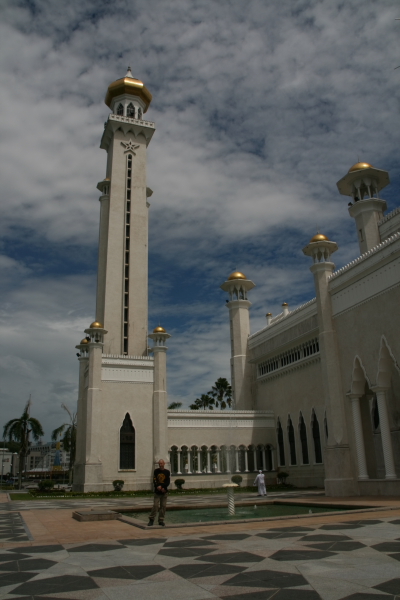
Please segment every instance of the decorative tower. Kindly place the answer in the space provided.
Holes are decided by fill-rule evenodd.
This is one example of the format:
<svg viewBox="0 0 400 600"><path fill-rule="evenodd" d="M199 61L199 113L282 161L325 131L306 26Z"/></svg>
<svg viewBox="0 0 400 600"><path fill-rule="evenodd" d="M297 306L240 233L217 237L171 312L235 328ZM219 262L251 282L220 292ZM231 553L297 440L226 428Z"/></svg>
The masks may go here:
<svg viewBox="0 0 400 600"><path fill-rule="evenodd" d="M98 276L96 310L96 320L104 324L108 331L105 347L106 352L119 355L142 356L147 355L148 285L148 198L153 193L146 186L146 151L155 129L154 123L142 119L149 106L152 98L144 83L134 78L129 67L126 76L110 84L104 101L112 111L105 125L100 147L108 153L106 178L97 185L101 193Z"/></svg>
<svg viewBox="0 0 400 600"><path fill-rule="evenodd" d="M337 244L329 240L325 235L319 233L314 236L303 250L304 254L313 258L314 264L309 268L313 274L316 292L318 322L319 328L319 344L321 359L321 367L326 409L329 426L329 437L325 450L325 490L327 495L352 495L356 493L347 429L344 404L345 398L341 383L337 338L332 315L331 298L328 285L328 278L336 267L331 260L331 256L338 248Z"/></svg>
<svg viewBox="0 0 400 600"><path fill-rule="evenodd" d="M166 353L168 348L166 346L166 340L171 337L162 326L157 326L149 336L153 341L153 346L151 350L154 355L154 380L153 403L153 434L154 442L153 446L154 454L154 465L156 466L159 460L162 459L167 463L169 462L168 445L167 414L167 384Z"/></svg>
<svg viewBox="0 0 400 600"><path fill-rule="evenodd" d="M378 226L378 222L382 219L384 211L388 208L385 200L379 198L379 192L390 183L388 172L374 167L368 163L358 162L350 168L348 172L337 184L340 194L353 197L353 203L349 202L349 214L355 219L356 223L360 252L362 254L370 250L381 242Z"/></svg>
<svg viewBox="0 0 400 600"><path fill-rule="evenodd" d="M153 357L148 356L148 203L147 198L153 193L146 185L146 160L147 148L155 129L155 124L142 118L151 101L151 94L142 82L134 78L129 68L126 76L109 85L105 101L111 112L105 125L100 147L107 151L106 177L97 186L101 193L96 320L86 331L87 335L78 345L80 368L78 407L77 452L74 474L74 491L99 491L112 489L112 482L117 479L125 480L124 490L150 488L155 455L167 458L166 447L167 418L166 413L166 346L157 342ZM157 340L170 337L163 330Z"/></svg>
<svg viewBox="0 0 400 600"><path fill-rule="evenodd" d="M233 272L228 278L228 280L219 287L230 295L226 305L229 310L230 322L231 356L231 383L233 391L233 407L238 410L248 410L252 409L250 385L250 370L247 361L248 338L250 334L250 327L249 310L251 304L247 297L247 293L256 285L241 272Z"/></svg>

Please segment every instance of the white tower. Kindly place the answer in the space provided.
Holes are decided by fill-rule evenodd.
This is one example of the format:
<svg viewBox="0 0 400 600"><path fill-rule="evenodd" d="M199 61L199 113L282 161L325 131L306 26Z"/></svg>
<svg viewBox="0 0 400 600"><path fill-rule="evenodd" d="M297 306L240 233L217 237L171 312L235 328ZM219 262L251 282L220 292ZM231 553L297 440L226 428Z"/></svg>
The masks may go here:
<svg viewBox="0 0 400 600"><path fill-rule="evenodd" d="M362 254L370 250L381 242L378 223L382 219L384 211L387 209L386 201L379 197L379 192L390 183L388 172L374 167L368 163L358 162L350 168L348 172L337 184L340 194L350 196L353 198L354 203L349 203L349 214L355 219L356 223L360 252Z"/></svg>
<svg viewBox="0 0 400 600"><path fill-rule="evenodd" d="M129 67L126 76L109 85L105 101L112 111L106 123L100 147L108 151L106 177L97 187L102 193L100 200L101 205L96 320L104 325L108 331L104 349L107 353L137 356L147 355L148 283L148 197L152 192L146 186L146 174L147 148L155 129L154 123L142 120L143 113L147 112L152 96L142 81L133 78Z"/></svg>
<svg viewBox="0 0 400 600"><path fill-rule="evenodd" d="M247 298L247 292L254 288L255 284L242 273L237 271L231 274L226 282L219 287L229 293L229 301L225 304L229 310L230 324L231 354L231 382L233 393L233 407L238 410L252 410L250 378L250 370L247 362L248 342L248 338L250 334L250 327L249 310L251 303Z"/></svg>
<svg viewBox="0 0 400 600"><path fill-rule="evenodd" d="M146 160L147 148L155 129L155 124L142 118L151 101L151 95L142 81L133 78L129 68L126 76L109 85L105 100L111 111L105 126L100 146L107 151L106 178L97 185L101 193L99 248L96 319L85 332L89 335L78 344L80 368L78 407L77 453L74 471L74 489L78 491L111 490L113 480L122 479L125 483L124 489L150 489L155 457L162 457L167 461L166 352L165 340L170 336L157 328L150 337L155 340L154 357L148 356L148 198L152 193L146 184Z"/></svg>

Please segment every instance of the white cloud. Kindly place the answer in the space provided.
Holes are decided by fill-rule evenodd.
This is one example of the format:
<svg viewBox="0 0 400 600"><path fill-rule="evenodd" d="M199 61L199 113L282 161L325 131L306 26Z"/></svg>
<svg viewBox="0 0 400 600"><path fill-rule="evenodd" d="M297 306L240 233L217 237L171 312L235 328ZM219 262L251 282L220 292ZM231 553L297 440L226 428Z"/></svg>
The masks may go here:
<svg viewBox="0 0 400 600"><path fill-rule="evenodd" d="M169 389L172 397L192 397L207 390L218 376L229 376L228 318L219 284L237 266L258 284L252 294L253 329L263 326L266 310L277 313L283 300L294 306L314 295L308 260L300 252L318 227L341 245L335 258L339 266L356 254L356 241L345 198L338 195L335 183L359 157L381 168L390 169L393 183L386 194L393 207L398 187L397 131L399 80L397 44L399 29L395 4L367 1L360 5L333 0L268 3L256 0L244 4L231 2L135 1L72 0L62 6L55 0L39 0L31 3L9 3L0 25L0 101L3 107L0 153L2 246L0 260L4 293L2 308L3 371L0 383L6 407L1 420L13 417L18 402L22 406L30 392L35 392L34 407L45 421L47 434L62 417L60 401L71 404L76 400L77 368L73 348L94 313L95 265L91 258L97 242L98 210L96 183L105 176L105 153L98 148L107 112L103 99L108 83L124 74L128 63L155 96L147 116L156 121L157 130L149 148L148 184L152 189L150 243L151 255L150 322L165 318L174 335L169 344Z"/></svg>

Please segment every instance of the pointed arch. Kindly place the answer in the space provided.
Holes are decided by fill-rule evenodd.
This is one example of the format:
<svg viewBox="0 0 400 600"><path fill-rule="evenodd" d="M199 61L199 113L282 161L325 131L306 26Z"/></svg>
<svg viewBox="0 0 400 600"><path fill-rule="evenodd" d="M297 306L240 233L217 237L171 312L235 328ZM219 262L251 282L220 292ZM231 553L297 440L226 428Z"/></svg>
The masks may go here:
<svg viewBox="0 0 400 600"><path fill-rule="evenodd" d="M301 445L302 455L302 464L309 464L308 442L307 441L307 432L305 422L301 411L300 410L299 419L299 432Z"/></svg>
<svg viewBox="0 0 400 600"><path fill-rule="evenodd" d="M138 119L141 120L142 120L143 112L142 114L142 109L140 106L138 109Z"/></svg>
<svg viewBox="0 0 400 600"><path fill-rule="evenodd" d="M278 451L279 457L279 466L285 466L285 456L284 441L282 425L281 424L280 419L278 416L277 423L277 442L279 453Z"/></svg>
<svg viewBox="0 0 400 600"><path fill-rule="evenodd" d="M320 435L320 429L317 417L314 408L312 410L311 422L312 434L313 438L314 448L315 463L322 463L322 449ZM326 416L325 414L325 426L327 430Z"/></svg>
<svg viewBox="0 0 400 600"><path fill-rule="evenodd" d="M117 109L116 114L122 116L123 116L124 112L124 108L122 104L123 103L119 103L117 107Z"/></svg>
<svg viewBox="0 0 400 600"><path fill-rule="evenodd" d="M391 383L391 372L393 365L400 375L400 369L388 343L385 336L382 334L380 345L379 357L378 362L378 368L376 380L378 387L389 388Z"/></svg>
<svg viewBox="0 0 400 600"><path fill-rule="evenodd" d="M350 392L355 395L359 397L363 396L365 392L365 382L367 382L369 388L371 387L370 380L368 376L365 368L360 357L356 355L353 362L352 378Z"/></svg>
<svg viewBox="0 0 400 600"><path fill-rule="evenodd" d="M127 109L127 117L134 118L135 118L135 108L132 102L128 104Z"/></svg>
<svg viewBox="0 0 400 600"><path fill-rule="evenodd" d="M290 464L292 465L296 465L297 463L296 456L296 452L295 437L293 424L290 415L288 415L287 427L289 444L290 456Z"/></svg>
<svg viewBox="0 0 400 600"><path fill-rule="evenodd" d="M120 469L127 470L135 469L135 429L131 419L129 413L126 413L123 423L120 429Z"/></svg>

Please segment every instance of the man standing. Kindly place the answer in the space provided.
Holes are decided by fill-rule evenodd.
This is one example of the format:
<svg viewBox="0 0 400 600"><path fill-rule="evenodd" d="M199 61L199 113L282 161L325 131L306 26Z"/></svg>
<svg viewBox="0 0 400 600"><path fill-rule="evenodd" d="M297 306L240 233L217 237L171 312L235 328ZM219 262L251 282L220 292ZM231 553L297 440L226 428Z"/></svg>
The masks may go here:
<svg viewBox="0 0 400 600"><path fill-rule="evenodd" d="M261 470L259 470L259 473L256 478L253 485L257 485L258 487L258 496L267 496L266 486L265 481L265 477Z"/></svg>
<svg viewBox="0 0 400 600"><path fill-rule="evenodd" d="M165 526L164 520L168 494L168 487L170 483L170 471L165 468L165 461L161 458L158 463L160 468L155 469L153 478L154 490L154 496L153 507L149 519L148 526L152 526L158 510L158 522L160 526Z"/></svg>

